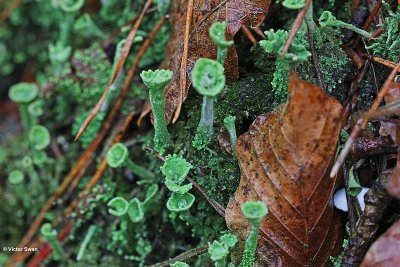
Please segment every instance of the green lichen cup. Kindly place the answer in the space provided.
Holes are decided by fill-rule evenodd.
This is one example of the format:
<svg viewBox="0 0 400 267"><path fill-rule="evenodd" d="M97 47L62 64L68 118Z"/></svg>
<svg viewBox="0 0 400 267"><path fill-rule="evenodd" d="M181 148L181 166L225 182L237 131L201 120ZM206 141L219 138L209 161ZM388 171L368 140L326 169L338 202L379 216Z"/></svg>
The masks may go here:
<svg viewBox="0 0 400 267"><path fill-rule="evenodd" d="M179 212L187 210L191 207L194 202L195 198L191 193L180 194L176 193L172 193L170 197L167 202L167 207L170 211Z"/></svg>
<svg viewBox="0 0 400 267"><path fill-rule="evenodd" d="M108 212L113 215L119 217L120 217L126 214L128 210L129 204L127 200L121 197L114 197L114 198L110 200L107 204L108 208L109 206Z"/></svg>
<svg viewBox="0 0 400 267"><path fill-rule="evenodd" d="M9 97L13 102L17 103L19 108L21 119L22 124L25 131L28 131L31 127L31 122L28 109L28 104L34 100L38 96L39 92L38 86L34 84L30 83L19 83L12 86L9 91Z"/></svg>
<svg viewBox="0 0 400 267"><path fill-rule="evenodd" d="M193 68L192 73L192 79L193 85L199 94L210 97L214 97L218 95L224 88L226 80L224 73L224 67L218 62L214 60L203 58L199 58L196 62Z"/></svg>
<svg viewBox="0 0 400 267"><path fill-rule="evenodd" d="M42 150L49 146L51 139L50 134L46 127L39 125L35 125L30 129L29 133L28 138L31 145L35 150Z"/></svg>

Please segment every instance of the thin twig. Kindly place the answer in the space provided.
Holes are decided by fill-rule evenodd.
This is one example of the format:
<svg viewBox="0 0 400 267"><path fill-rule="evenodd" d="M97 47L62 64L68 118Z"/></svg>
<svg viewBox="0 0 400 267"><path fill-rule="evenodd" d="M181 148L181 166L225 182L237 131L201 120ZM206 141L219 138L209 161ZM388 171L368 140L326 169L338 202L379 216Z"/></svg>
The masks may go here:
<svg viewBox="0 0 400 267"><path fill-rule="evenodd" d="M77 185L78 185L85 173L85 170L82 170L74 179L71 183L66 193L64 193L63 201L58 205L62 206L73 194ZM116 126L112 126L114 127L109 135L108 139L103 142L104 144L102 149L104 152L105 148L107 151L111 146L113 143L113 141L119 132L120 132L121 126L119 122ZM111 139L111 144L110 142Z"/></svg>
<svg viewBox="0 0 400 267"><path fill-rule="evenodd" d="M208 245L190 250L183 253L169 260L162 262L154 264L148 267L163 267L170 266L170 264L171 264L178 261L185 261L193 257L206 253L208 249Z"/></svg>
<svg viewBox="0 0 400 267"><path fill-rule="evenodd" d="M383 65L392 69L396 67L396 63L393 62L379 57L373 56L369 58L371 60L378 63Z"/></svg>
<svg viewBox="0 0 400 267"><path fill-rule="evenodd" d="M243 25L242 28L241 28L246 37L247 37L252 44L256 44L257 42L257 41L254 36L253 36L251 32L247 26Z"/></svg>
<svg viewBox="0 0 400 267"><path fill-rule="evenodd" d="M311 0L307 0L306 3L306 4L303 9L299 12L293 24L291 29L287 40L281 53L281 57L283 58L288 50L290 46L292 41L294 38L304 19L310 6L311 2Z"/></svg>
<svg viewBox="0 0 400 267"><path fill-rule="evenodd" d="M21 0L14 0L9 6L0 13L0 22L2 22L8 18L8 17L12 12L14 10L20 6L22 2Z"/></svg>
<svg viewBox="0 0 400 267"><path fill-rule="evenodd" d="M313 35L312 30L308 23L307 24L307 30L309 42L309 44L312 56L313 62L315 68L318 84L320 88L324 90L324 82L322 73L320 68L319 59L317 52L314 45L314 39Z"/></svg>
<svg viewBox="0 0 400 267"><path fill-rule="evenodd" d="M396 66L392 71L386 80L382 88L378 94L373 104L368 113L373 113L379 106L385 95L386 95L390 88L390 86L395 77L400 69L400 60L396 65ZM367 123L367 122L365 119L362 126L363 126L363 129Z"/></svg>
<svg viewBox="0 0 400 267"><path fill-rule="evenodd" d="M382 5L382 0L378 0L378 1L374 7L374 8L365 22L362 27L364 30L368 28L370 24L373 20L379 11Z"/></svg>
<svg viewBox="0 0 400 267"><path fill-rule="evenodd" d="M376 87L376 91L378 94L379 89L378 84L377 74L376 76L375 68L373 62L371 62L371 67L373 75L375 87ZM368 48L367 49L367 45L365 40L362 36L361 39L363 43L364 47L367 52L368 56L370 57L372 56Z"/></svg>
<svg viewBox="0 0 400 267"><path fill-rule="evenodd" d="M342 127L345 125L349 118L352 112L352 111L356 105L358 99L359 91L359 86L358 86L363 79L367 72L370 63L371 62L367 61L362 69L358 71L358 75L357 73L355 80L354 78L350 86L349 93L349 97L344 105L344 110L341 122Z"/></svg>
<svg viewBox="0 0 400 267"><path fill-rule="evenodd" d="M108 36L105 40L101 42L101 47L104 49L108 46L115 37L121 32L123 28L134 24L137 20L137 19L136 15L134 18L128 21L121 26L116 29L110 34ZM149 14L157 10L157 7L146 10L148 11L145 13L148 14Z"/></svg>
<svg viewBox="0 0 400 267"><path fill-rule="evenodd" d="M185 26L185 32L184 45L180 68L180 79L179 102L178 102L172 122L175 123L179 117L181 110L183 102L184 94L187 84L187 74L186 70L188 55L189 44L190 34L191 21L193 13L193 4L194 0L189 0L187 4L187 10Z"/></svg>
<svg viewBox="0 0 400 267"><path fill-rule="evenodd" d="M266 36L265 35L260 28L261 27L255 27L251 29L255 31L253 32L256 32L257 36L258 34L264 41L266 38Z"/></svg>
<svg viewBox="0 0 400 267"><path fill-rule="evenodd" d="M378 37L379 36L383 33L384 27L381 27L379 28L372 34L370 38L367 39L370 40L371 40Z"/></svg>
<svg viewBox="0 0 400 267"><path fill-rule="evenodd" d="M351 148L356 138L360 132L366 125L368 123L368 119L361 118L357 122L350 135L339 155L334 165L331 170L330 177L335 177L343 163ZM397 73L400 68L400 61L399 61L386 80L384 84L378 94L373 104L370 109L366 115L366 118L376 110L384 97L388 91L391 83L397 74Z"/></svg>
<svg viewBox="0 0 400 267"><path fill-rule="evenodd" d="M75 141L78 140L85 130L87 128L103 105L103 104L106 99L110 89L111 85L113 84L122 68L127 58L135 37L143 18L146 13L147 9L151 6L153 0L147 0L147 1L140 15L131 30L127 38L120 57L117 63L117 65L113 74L100 99L89 115L85 120L79 130L75 138Z"/></svg>

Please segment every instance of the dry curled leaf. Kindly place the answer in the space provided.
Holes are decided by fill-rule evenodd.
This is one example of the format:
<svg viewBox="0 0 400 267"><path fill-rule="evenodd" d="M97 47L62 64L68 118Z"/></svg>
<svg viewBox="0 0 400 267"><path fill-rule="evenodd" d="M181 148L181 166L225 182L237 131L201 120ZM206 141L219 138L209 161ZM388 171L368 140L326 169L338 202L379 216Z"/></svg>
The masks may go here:
<svg viewBox="0 0 400 267"><path fill-rule="evenodd" d="M400 256L399 252L400 244L400 221L398 221L393 225L371 246L361 264L360 267L395 267L400 266Z"/></svg>
<svg viewBox="0 0 400 267"><path fill-rule="evenodd" d="M342 106L334 99L328 96L318 87L298 79L293 73L290 78L289 95L289 102L273 112L259 116L251 126L249 132L240 136L236 148L242 174L240 184L234 196L229 203L226 212L226 219L228 227L235 233L243 237L249 232L249 227L240 210L240 206L245 202L251 200L264 201L269 209L269 213L261 225L259 249L268 254L263 256L268 260L262 266L325 266L332 252L341 241L340 224L332 203L332 195L335 188L336 178L329 178L329 168L335 154L340 128L340 120L342 112Z"/></svg>
<svg viewBox="0 0 400 267"><path fill-rule="evenodd" d="M400 166L397 166L394 170L392 175L387 189L389 194L396 198L400 199Z"/></svg>
<svg viewBox="0 0 400 267"><path fill-rule="evenodd" d="M392 103L396 101L399 101L400 97L400 82L398 82L392 81L390 85L387 93L384 98L386 103Z"/></svg>
<svg viewBox="0 0 400 267"><path fill-rule="evenodd" d="M165 88L165 111L168 122L179 103L181 91L183 94L183 101L187 97L190 84L189 78L191 70L196 60L201 57L216 59L217 47L212 42L209 36L209 28L214 22L221 21L227 21L227 27L226 38L231 41L234 36L243 25L250 27L259 26L265 18L271 0L254 0L250 1L246 0L210 0L206 1L200 0L194 0L193 5L193 15L191 21L188 52L186 67L188 81L185 88L180 88L180 81L181 77L180 72L182 57L184 50L186 10L187 8L187 0L177 0L171 2L171 8L170 12L171 16L170 21L172 28L172 32L168 46L166 56L160 68L173 70L174 76L170 84ZM238 60L235 47L230 47L225 64L225 71L228 81L232 82L238 79ZM148 103L142 115L143 116L150 111L150 105Z"/></svg>

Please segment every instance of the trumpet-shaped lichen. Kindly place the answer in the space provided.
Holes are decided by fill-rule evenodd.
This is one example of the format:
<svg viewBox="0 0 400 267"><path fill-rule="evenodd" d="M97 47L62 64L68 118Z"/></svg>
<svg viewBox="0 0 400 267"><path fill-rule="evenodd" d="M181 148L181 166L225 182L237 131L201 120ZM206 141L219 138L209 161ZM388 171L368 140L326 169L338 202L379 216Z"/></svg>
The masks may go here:
<svg viewBox="0 0 400 267"><path fill-rule="evenodd" d="M194 196L188 192L192 187L191 183L184 185L182 185L192 166L190 163L188 163L183 157L173 154L175 155L168 155L165 160L164 164L161 168L162 173L164 174L166 178L165 183L167 187L172 193L167 202L167 206L169 210L174 211L180 211L187 210L193 204L194 200Z"/></svg>
<svg viewBox="0 0 400 267"><path fill-rule="evenodd" d="M306 1L304 0L284 0L282 3L283 6L289 9L299 9L304 7L306 3Z"/></svg>
<svg viewBox="0 0 400 267"><path fill-rule="evenodd" d="M217 46L217 60L220 64L224 64L225 61L227 56L228 51L228 47L234 44L234 42L230 40L226 40L225 35L227 24L226 22L217 22L212 24L212 25L209 29L209 34L211 39Z"/></svg>
<svg viewBox="0 0 400 267"><path fill-rule="evenodd" d="M237 138L235 123L236 117L234 116L227 116L224 120L224 124L228 131L230 139L232 154L235 155L235 150Z"/></svg>
<svg viewBox="0 0 400 267"><path fill-rule="evenodd" d="M241 263L240 267L253 267L258 238L259 230L262 219L268 214L268 210L264 203L260 202L249 201L244 203L241 208L244 215L250 223L252 227L250 234L246 241Z"/></svg>
<svg viewBox="0 0 400 267"><path fill-rule="evenodd" d="M131 170L134 174L143 179L147 180L151 180L154 178L154 174L149 171L143 167L135 163L129 158L128 151L127 147L121 143L117 143L112 146L107 153L106 159L109 166L113 168L117 168L120 167L125 166Z"/></svg>
<svg viewBox="0 0 400 267"><path fill-rule="evenodd" d="M165 107L164 90L165 86L169 84L172 78L173 74L170 70L158 70L154 71L150 70L148 71L142 71L141 76L143 82L149 89L150 101L154 116L154 128L155 132L154 139L154 144L155 148L159 153L163 154L166 149L170 146L171 140L169 133L167 129L167 124L164 112L165 112Z"/></svg>
<svg viewBox="0 0 400 267"><path fill-rule="evenodd" d="M181 194L177 193L173 193L170 197L167 202L167 207L170 211L181 212L179 211L184 211L190 208L194 202L195 198L193 194L186 192L188 193Z"/></svg>
<svg viewBox="0 0 400 267"><path fill-rule="evenodd" d="M34 100L37 96L39 94L39 90L37 85L29 83L19 83L12 86L9 91L9 97L13 102L17 103L19 108L22 124L25 131L29 131L31 127L31 121L28 109L28 104Z"/></svg>
<svg viewBox="0 0 400 267"><path fill-rule="evenodd" d="M200 58L196 62L192 72L192 79L193 85L199 94L203 95L203 101L201 111L201 116L200 120L193 143L194 147L198 149L203 149L210 143L213 132L214 118L214 98L223 90L225 83L224 67L219 62L209 59Z"/></svg>
<svg viewBox="0 0 400 267"><path fill-rule="evenodd" d="M57 231L54 229L52 229L52 225L50 223L46 223L44 224L43 224L40 230L42 237L47 241L48 241L52 248L54 253L52 254L54 259L56 260L60 260L63 256L64 255L64 251L57 239Z"/></svg>
<svg viewBox="0 0 400 267"><path fill-rule="evenodd" d="M320 17L319 22L322 27L336 27L334 26L346 28L355 32L361 35L366 38L371 38L372 34L367 32L364 30L360 29L353 25L339 20L329 11L324 11Z"/></svg>
<svg viewBox="0 0 400 267"><path fill-rule="evenodd" d="M135 223L139 222L143 219L144 215L142 204L137 198L134 198L130 200L128 208L127 213L131 221Z"/></svg>
<svg viewBox="0 0 400 267"><path fill-rule="evenodd" d="M235 246L238 240L236 236L231 233L227 233L225 234L219 238L219 241L215 240L213 243L209 243L208 253L210 257L214 262L215 267L226 267L227 265L227 258L231 249Z"/></svg>
<svg viewBox="0 0 400 267"><path fill-rule="evenodd" d="M31 145L35 150L42 150L46 148L50 144L51 140L50 134L46 127L39 125L35 125L30 129L29 133L28 138Z"/></svg>
<svg viewBox="0 0 400 267"><path fill-rule="evenodd" d="M121 197L115 197L108 202L107 205L109 207L108 212L113 215L116 216L120 217L126 214L129 206L129 204L127 200Z"/></svg>

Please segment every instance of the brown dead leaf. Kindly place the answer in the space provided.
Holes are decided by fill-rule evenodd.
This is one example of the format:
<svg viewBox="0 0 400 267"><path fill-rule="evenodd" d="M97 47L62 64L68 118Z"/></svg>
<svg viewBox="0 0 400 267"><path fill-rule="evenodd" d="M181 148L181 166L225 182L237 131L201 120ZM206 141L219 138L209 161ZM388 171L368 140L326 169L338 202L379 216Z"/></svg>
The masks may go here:
<svg viewBox="0 0 400 267"><path fill-rule="evenodd" d="M400 221L398 221L390 227L370 248L360 266L361 267L396 267L400 266L400 255L399 251L400 245Z"/></svg>
<svg viewBox="0 0 400 267"><path fill-rule="evenodd" d="M400 199L400 166L397 166L394 170L392 175L387 189L389 194L396 198Z"/></svg>
<svg viewBox="0 0 400 267"><path fill-rule="evenodd" d="M196 60L201 57L208 58L216 58L217 49L209 37L209 28L214 22L221 21L227 21L227 29L226 38L231 41L234 36L243 25L250 27L255 27L260 25L265 18L271 0L209 0L205 1L201 0L194 0L193 14L189 38L188 57L186 69L187 69L187 78L190 79L190 72ZM184 48L183 44L185 39L185 25L187 4L187 0L176 0L171 3L170 15L172 14L170 20L172 27L172 32L168 46L166 56L160 68L173 70L174 76L170 84L165 88L165 111L169 122L172 116L179 103L181 90L183 93L183 101L187 96L190 83L189 79L188 81L185 88L180 88L180 70L183 52ZM235 47L230 47L225 64L225 71L228 82L232 82L238 79L238 60ZM151 108L148 102L142 115L142 117L148 113Z"/></svg>
<svg viewBox="0 0 400 267"><path fill-rule="evenodd" d="M386 103L392 103L396 101L399 101L400 97L400 82L392 81L389 88L387 93L384 98Z"/></svg>
<svg viewBox="0 0 400 267"><path fill-rule="evenodd" d="M336 178L329 178L329 171L336 149L340 128L340 120L342 112L342 106L334 99L326 95L319 87L300 80L292 73L290 80L289 92L290 96L288 103L272 113L261 115L255 120L247 133L240 136L236 148L242 174L240 184L234 196L229 203L226 212L227 227L243 238L249 230L247 222L239 209L244 202L251 200L257 201L263 200L269 209L269 213L262 223L260 232L259 251L263 249L269 255L264 255L269 261L262 266L324 266L327 262L336 245L340 243L340 224L332 203L332 195L335 188Z"/></svg>

